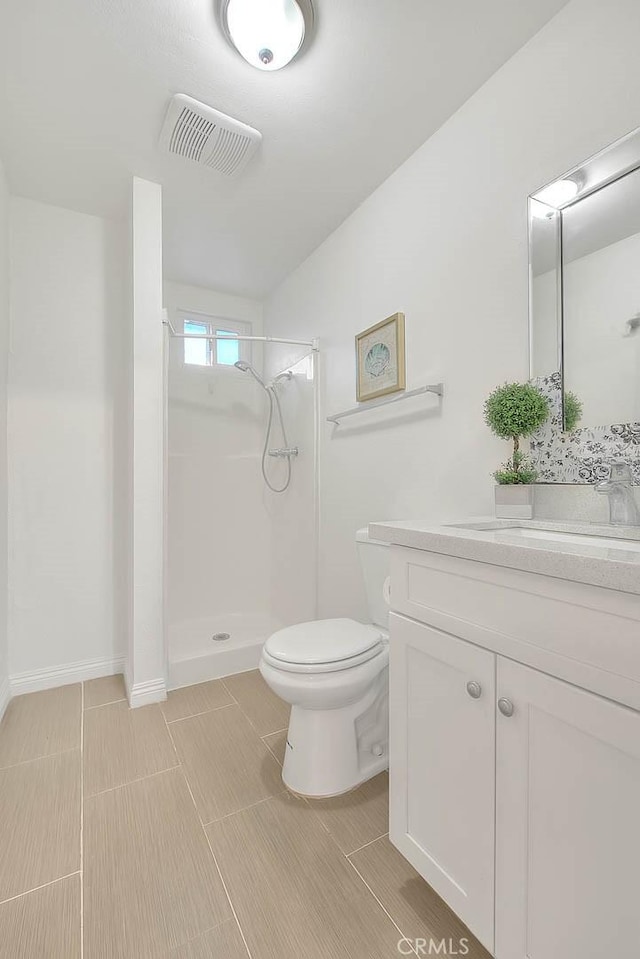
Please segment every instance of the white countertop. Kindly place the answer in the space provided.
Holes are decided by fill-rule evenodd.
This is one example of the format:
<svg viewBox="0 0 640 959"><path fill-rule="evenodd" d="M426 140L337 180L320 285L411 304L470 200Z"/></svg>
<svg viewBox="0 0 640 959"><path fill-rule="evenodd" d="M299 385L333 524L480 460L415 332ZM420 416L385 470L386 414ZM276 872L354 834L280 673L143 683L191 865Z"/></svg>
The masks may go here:
<svg viewBox="0 0 640 959"><path fill-rule="evenodd" d="M418 521L373 522L368 526L372 538L393 544L589 584L630 593L640 594L640 528L568 522L525 520L498 520L492 517L479 517L449 525L434 526ZM579 535L572 542L552 538L527 538L517 532L518 528ZM594 543L593 537L602 537L609 542ZM590 538L582 542L578 537Z"/></svg>

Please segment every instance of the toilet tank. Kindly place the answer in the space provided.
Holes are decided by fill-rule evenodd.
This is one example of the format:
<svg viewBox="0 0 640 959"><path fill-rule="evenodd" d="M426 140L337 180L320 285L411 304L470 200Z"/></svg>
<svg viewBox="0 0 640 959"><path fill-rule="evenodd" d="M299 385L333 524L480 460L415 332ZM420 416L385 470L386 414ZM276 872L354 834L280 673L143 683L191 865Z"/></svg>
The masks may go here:
<svg viewBox="0 0 640 959"><path fill-rule="evenodd" d="M367 527L357 531L356 540L359 557L365 585L370 619L372 623L384 629L388 629L389 605L385 598L384 589L385 581L390 574L389 544L370 538Z"/></svg>

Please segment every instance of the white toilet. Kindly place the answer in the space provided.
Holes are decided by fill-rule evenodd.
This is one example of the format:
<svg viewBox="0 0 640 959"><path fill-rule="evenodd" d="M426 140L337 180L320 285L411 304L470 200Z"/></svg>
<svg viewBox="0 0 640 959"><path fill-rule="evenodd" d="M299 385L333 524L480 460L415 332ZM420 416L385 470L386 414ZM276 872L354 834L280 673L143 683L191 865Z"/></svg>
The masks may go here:
<svg viewBox="0 0 640 959"><path fill-rule="evenodd" d="M299 624L274 633L264 644L260 665L261 674L273 691L292 706L282 776L285 785L294 792L309 797L337 796L352 789L388 767L388 584L389 562L388 545L369 538L367 528L356 533L357 546L365 581L370 616L375 625L365 625L350 619L328 619Z"/></svg>

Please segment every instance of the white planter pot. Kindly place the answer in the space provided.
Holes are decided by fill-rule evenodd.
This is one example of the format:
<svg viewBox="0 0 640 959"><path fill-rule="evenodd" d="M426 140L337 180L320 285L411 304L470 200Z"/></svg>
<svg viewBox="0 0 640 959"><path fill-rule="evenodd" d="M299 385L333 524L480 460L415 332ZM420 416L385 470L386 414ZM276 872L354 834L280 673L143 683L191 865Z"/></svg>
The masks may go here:
<svg viewBox="0 0 640 959"><path fill-rule="evenodd" d="M527 485L495 485L495 514L497 518L514 519L532 519L534 514L534 491L535 487L533 484Z"/></svg>

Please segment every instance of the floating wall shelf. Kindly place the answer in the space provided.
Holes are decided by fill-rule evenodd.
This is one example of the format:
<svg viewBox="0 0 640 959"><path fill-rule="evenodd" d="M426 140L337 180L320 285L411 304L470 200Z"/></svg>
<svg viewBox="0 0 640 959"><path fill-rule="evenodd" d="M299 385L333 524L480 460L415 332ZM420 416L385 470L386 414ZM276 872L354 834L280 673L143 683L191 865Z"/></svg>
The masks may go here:
<svg viewBox="0 0 640 959"><path fill-rule="evenodd" d="M423 394L428 393L434 394L441 398L445 389L442 383L437 384L427 385L408 391L397 394L374 401L369 401L344 411L331 415L327 417L327 422L337 424L343 419L357 414L366 412Z"/></svg>

